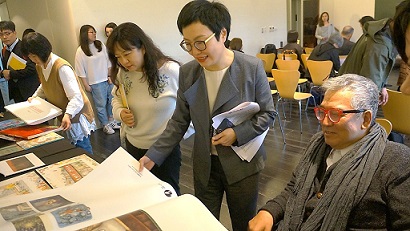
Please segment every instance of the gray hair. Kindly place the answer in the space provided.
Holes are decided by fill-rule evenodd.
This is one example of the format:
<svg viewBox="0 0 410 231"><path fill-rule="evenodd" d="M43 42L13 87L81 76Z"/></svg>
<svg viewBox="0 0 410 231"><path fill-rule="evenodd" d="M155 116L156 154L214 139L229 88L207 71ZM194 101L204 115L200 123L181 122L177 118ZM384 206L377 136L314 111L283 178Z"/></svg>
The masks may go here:
<svg viewBox="0 0 410 231"><path fill-rule="evenodd" d="M338 47L342 47L343 45L344 40L343 39L341 35L337 32L335 33L333 33L329 38L328 42L330 42L333 46L333 44L337 44Z"/></svg>
<svg viewBox="0 0 410 231"><path fill-rule="evenodd" d="M341 34L344 36L352 35L354 31L354 28L350 26L345 26L342 31Z"/></svg>
<svg viewBox="0 0 410 231"><path fill-rule="evenodd" d="M372 120L373 122L377 114L379 99L379 91L377 85L371 80L362 76L354 74L345 74L338 77L330 78L323 83L322 87L326 94L327 91L336 92L342 90L349 91L353 93L351 101L351 106L355 109L364 109L372 111Z"/></svg>

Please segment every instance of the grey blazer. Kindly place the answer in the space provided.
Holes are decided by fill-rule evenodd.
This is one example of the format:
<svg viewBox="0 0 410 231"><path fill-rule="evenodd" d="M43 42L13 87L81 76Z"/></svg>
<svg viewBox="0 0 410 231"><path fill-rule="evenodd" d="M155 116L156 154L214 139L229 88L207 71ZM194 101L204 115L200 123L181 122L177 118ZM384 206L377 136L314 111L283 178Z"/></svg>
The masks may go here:
<svg viewBox="0 0 410 231"><path fill-rule="evenodd" d="M212 117L218 114L229 110L241 103L248 101L257 102L261 110L251 119L233 128L236 134L238 146L242 145L264 132L273 123L275 114L273 102L262 61L254 57L238 52L234 52L234 60L222 80L215 103L213 111L209 113L209 104L203 68L194 60L180 67L179 78L179 87L175 112L169 121L165 130L156 142L151 147L146 154L152 161L159 165L163 162L182 138L192 120L195 130L195 137L192 156L193 162L194 182L207 186L211 169L211 157ZM243 161L238 157L231 147L217 145L216 147L220 161L222 165L229 184L237 182L262 170L266 156L263 144L251 162Z"/></svg>

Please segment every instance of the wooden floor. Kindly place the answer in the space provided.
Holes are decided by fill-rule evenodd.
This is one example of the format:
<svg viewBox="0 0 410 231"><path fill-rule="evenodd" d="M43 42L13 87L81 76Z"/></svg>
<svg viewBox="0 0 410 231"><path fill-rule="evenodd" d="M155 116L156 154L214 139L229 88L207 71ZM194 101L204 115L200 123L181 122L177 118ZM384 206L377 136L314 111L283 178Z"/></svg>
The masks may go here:
<svg viewBox="0 0 410 231"><path fill-rule="evenodd" d="M273 127L268 133L264 143L267 153L266 167L261 173L259 185L259 191L258 208L265 204L267 200L279 194L283 189L290 178L293 170L297 164L309 141L313 134L321 130L318 122L313 113L313 109L309 107L306 112L302 111L303 134L299 129L299 115L297 105L295 102L291 104L285 102L286 120L283 116L282 108L279 107L280 116L283 122L286 138L286 145L283 141L277 120ZM180 175L180 185L182 194L194 194L193 185L191 152L193 137L181 142L182 158L182 163ZM114 135L105 135L100 128L91 137L94 153L104 158L107 157L120 146L119 134L118 130ZM223 203L220 220L223 225L229 229L231 229L229 214L226 203ZM397 89L395 82L398 78L392 77L388 80L393 86L390 88ZM410 138L408 135L405 139L405 144L410 146ZM380 109L378 116L383 116Z"/></svg>

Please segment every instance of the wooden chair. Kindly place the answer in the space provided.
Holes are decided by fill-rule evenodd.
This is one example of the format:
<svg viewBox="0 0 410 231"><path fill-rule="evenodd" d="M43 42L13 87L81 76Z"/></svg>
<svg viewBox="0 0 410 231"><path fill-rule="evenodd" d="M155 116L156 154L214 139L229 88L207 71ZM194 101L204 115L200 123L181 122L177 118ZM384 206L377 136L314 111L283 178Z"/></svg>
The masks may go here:
<svg viewBox="0 0 410 231"><path fill-rule="evenodd" d="M333 66L333 62L328 60L324 61L319 61L307 60L307 68L309 71L313 85L311 88L310 93L312 93L312 89L314 88L318 88L322 85L324 81L328 79L332 70Z"/></svg>
<svg viewBox="0 0 410 231"><path fill-rule="evenodd" d="M259 53L255 55L264 62L264 67L265 71L267 74L268 76L271 72L271 70L273 66L276 56L276 55L277 54L273 53L266 54Z"/></svg>
<svg viewBox="0 0 410 231"><path fill-rule="evenodd" d="M278 106L279 102L283 99L290 99L298 101L299 105L299 113L300 131L302 134L302 122L301 109L302 105L301 101L306 100L311 97L313 97L312 94L308 93L296 92L296 87L297 89L298 82L300 75L299 71L295 70L284 70L272 69L272 74L275 79L276 84L279 94L276 107L278 112ZM282 102L282 107L284 118L286 119L283 103Z"/></svg>
<svg viewBox="0 0 410 231"><path fill-rule="evenodd" d="M400 92L395 91L388 89L387 90L389 97L388 102L382 106L382 110L385 118L391 122L392 126L392 130L401 133L406 134L410 134L410 95L406 95Z"/></svg>
<svg viewBox="0 0 410 231"><path fill-rule="evenodd" d="M289 60L277 59L276 62L276 66L277 66L279 70L299 70L300 65L300 61L296 59L297 60ZM306 83L307 81L307 79L305 78L300 78L298 82L298 89L300 93L300 85Z"/></svg>
<svg viewBox="0 0 410 231"><path fill-rule="evenodd" d="M388 120L384 118L376 118L375 121L376 122L380 124L386 131L387 135L389 135L392 129L392 123Z"/></svg>
<svg viewBox="0 0 410 231"><path fill-rule="evenodd" d="M313 50L315 48L305 47L304 49L306 54L310 54Z"/></svg>
<svg viewBox="0 0 410 231"><path fill-rule="evenodd" d="M277 59L288 60L296 60L298 59L297 54L285 54L281 53L280 55L279 53Z"/></svg>

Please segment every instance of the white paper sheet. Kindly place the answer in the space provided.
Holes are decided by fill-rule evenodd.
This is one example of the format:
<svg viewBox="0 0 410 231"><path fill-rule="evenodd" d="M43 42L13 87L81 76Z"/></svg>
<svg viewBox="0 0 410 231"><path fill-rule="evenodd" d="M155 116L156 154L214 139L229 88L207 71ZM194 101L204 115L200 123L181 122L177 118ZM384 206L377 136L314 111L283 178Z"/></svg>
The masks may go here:
<svg viewBox="0 0 410 231"><path fill-rule="evenodd" d="M251 119L258 111L259 113L260 108L258 104L254 102L245 102L240 104L232 109L226 112L217 115L212 118L213 122L212 126L216 129L221 124L222 120L226 118L234 124L235 126L245 121ZM231 146L237 155L243 160L250 162L262 144L267 134L269 129L268 128L265 132L256 137L245 144L238 147L236 146Z"/></svg>

